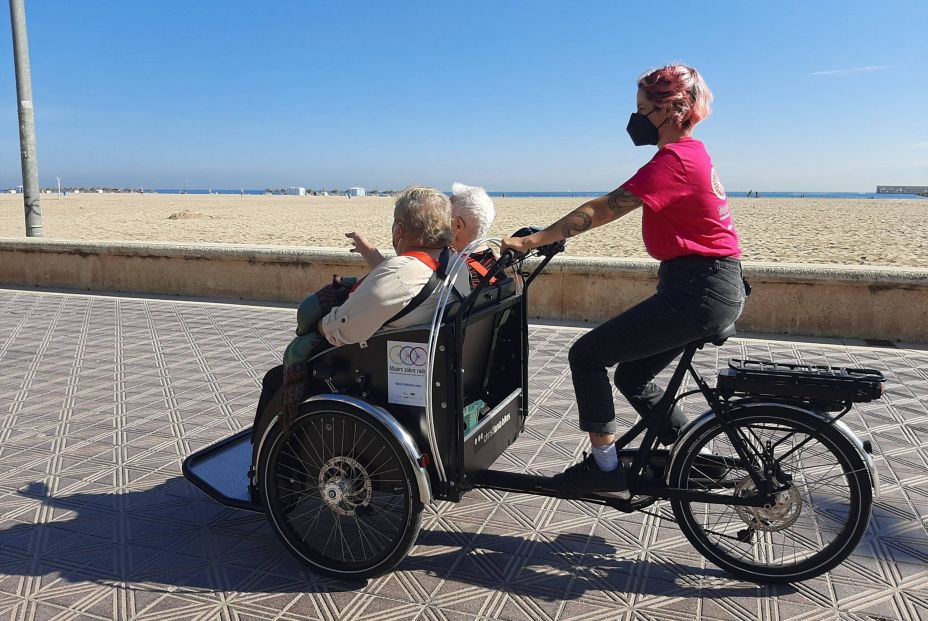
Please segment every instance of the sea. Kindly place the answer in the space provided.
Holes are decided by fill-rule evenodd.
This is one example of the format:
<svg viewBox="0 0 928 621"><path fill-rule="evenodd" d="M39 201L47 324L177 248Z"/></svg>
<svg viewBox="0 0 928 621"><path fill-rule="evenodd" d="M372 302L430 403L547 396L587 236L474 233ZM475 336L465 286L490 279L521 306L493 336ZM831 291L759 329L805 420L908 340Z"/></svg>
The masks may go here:
<svg viewBox="0 0 928 621"><path fill-rule="evenodd" d="M760 198L802 198L819 199L824 198L847 199L918 199L925 200L925 198L914 194L888 194L841 192L785 192L743 191L727 191L727 197L747 197L749 193ZM609 193L605 192L574 192L568 191L566 192L487 192L492 197L502 197L531 198L540 197L563 198L590 198Z"/></svg>
<svg viewBox="0 0 928 621"><path fill-rule="evenodd" d="M792 192L755 190L757 191L731 191L727 193L729 197L747 197L750 192L753 197L755 193L761 198L858 199L926 199L915 194L898 194L839 192ZM531 198L591 198L608 193L608 191L565 191L559 192L537 191L518 191L514 192L498 191L487 192L492 197ZM190 189L186 190L176 189L158 189L154 192L161 194L179 194L183 193L201 195L213 194L230 195L264 195L267 190L249 189L238 189L234 190L222 189Z"/></svg>

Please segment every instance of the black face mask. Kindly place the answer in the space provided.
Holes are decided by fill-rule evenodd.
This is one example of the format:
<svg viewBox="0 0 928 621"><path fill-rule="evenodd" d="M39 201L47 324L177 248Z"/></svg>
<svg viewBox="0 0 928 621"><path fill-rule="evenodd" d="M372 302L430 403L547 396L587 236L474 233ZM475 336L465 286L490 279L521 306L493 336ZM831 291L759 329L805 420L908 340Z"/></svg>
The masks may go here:
<svg viewBox="0 0 928 621"><path fill-rule="evenodd" d="M633 142L636 146L653 145L657 145L659 140L659 133L657 127L654 126L649 119L650 114L655 112L656 108L646 115L636 112L632 113L626 129Z"/></svg>

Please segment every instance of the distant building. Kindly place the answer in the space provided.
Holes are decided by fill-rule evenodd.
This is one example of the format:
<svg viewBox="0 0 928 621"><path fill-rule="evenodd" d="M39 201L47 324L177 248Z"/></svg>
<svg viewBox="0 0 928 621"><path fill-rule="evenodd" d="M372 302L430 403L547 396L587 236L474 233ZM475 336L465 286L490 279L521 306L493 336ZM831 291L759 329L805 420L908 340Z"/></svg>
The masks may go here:
<svg viewBox="0 0 928 621"><path fill-rule="evenodd" d="M877 187L877 193L884 194L920 194L928 191L928 186L889 186L881 185Z"/></svg>
<svg viewBox="0 0 928 621"><path fill-rule="evenodd" d="M349 187L347 190L347 195L349 196L362 197L366 195L366 191L365 188L357 187Z"/></svg>
<svg viewBox="0 0 928 621"><path fill-rule="evenodd" d="M287 195L298 196L306 196L306 191L305 187L294 187L292 186L287 189Z"/></svg>

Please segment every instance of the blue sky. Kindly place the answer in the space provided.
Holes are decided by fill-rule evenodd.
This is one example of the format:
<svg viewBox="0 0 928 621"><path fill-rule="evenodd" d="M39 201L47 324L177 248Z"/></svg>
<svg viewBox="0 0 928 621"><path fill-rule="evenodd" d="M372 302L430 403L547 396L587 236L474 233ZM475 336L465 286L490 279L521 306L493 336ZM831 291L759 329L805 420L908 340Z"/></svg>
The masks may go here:
<svg viewBox="0 0 928 621"><path fill-rule="evenodd" d="M50 186L58 174L67 185L224 188L281 186L397 188L415 182L448 188L455 179L497 190L608 190L622 183L653 154L650 147L633 147L624 129L635 102L635 80L642 70L677 60L700 69L716 96L712 117L698 127L695 135L705 141L726 187L731 190L873 191L876 184L928 184L928 35L928 2L628 2L475 1L471 2L271 2L163 0L145 2L26 0L41 182ZM0 34L0 186L20 184L16 98L8 11L3 8Z"/></svg>

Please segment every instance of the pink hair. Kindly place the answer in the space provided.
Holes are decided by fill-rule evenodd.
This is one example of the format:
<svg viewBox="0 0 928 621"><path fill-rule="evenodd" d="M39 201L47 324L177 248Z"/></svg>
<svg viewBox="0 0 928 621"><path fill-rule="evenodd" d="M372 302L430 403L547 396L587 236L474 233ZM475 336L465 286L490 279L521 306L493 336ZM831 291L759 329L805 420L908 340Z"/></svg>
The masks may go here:
<svg viewBox="0 0 928 621"><path fill-rule="evenodd" d="M670 105L673 109L673 119L677 126L685 130L690 129L710 114L710 107L713 97L711 92L702 77L694 68L681 64L670 64L658 69L646 71L638 80L638 87L644 90L649 100L659 107Z"/></svg>

